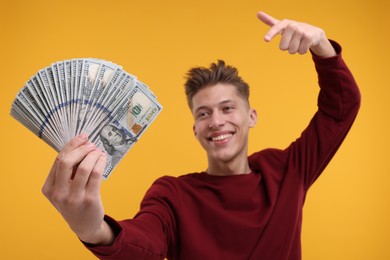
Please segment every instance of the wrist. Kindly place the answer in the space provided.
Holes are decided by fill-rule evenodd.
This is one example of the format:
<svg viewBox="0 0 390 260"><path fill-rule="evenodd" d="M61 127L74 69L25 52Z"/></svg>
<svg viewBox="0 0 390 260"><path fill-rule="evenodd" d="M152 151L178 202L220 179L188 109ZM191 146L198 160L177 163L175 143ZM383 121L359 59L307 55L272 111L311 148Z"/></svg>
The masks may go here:
<svg viewBox="0 0 390 260"><path fill-rule="evenodd" d="M337 54L334 48L330 42L325 35L324 36L317 45L311 47L310 49L313 54L320 57L327 58L332 57L337 55Z"/></svg>
<svg viewBox="0 0 390 260"><path fill-rule="evenodd" d="M104 221L102 221L102 223L99 228L94 232L92 234L84 235L85 236L78 235L79 239L85 243L100 246L108 246L112 244L115 238L115 236L114 232L108 224Z"/></svg>

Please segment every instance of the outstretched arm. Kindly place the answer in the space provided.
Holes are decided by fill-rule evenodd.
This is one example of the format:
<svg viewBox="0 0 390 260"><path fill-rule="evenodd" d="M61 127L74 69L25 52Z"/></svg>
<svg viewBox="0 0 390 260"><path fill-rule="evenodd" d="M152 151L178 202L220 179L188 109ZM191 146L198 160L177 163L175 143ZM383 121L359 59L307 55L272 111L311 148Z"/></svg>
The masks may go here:
<svg viewBox="0 0 390 260"><path fill-rule="evenodd" d="M327 38L324 31L320 28L313 26L309 24L286 19L282 20L279 20L263 12L259 12L257 15L260 20L267 25L270 26L270 30L264 35L264 40L268 42L272 40L276 35L280 34L281 38L279 46L280 50L288 50L292 54L298 53L302 54L306 53L309 49L316 55L325 58L335 56L336 52Z"/></svg>
<svg viewBox="0 0 390 260"><path fill-rule="evenodd" d="M76 234L82 241L93 244L108 245L114 240L114 235L111 229L104 220L104 211L100 195L100 188L102 177L106 162L106 158L104 153L96 148L94 144L90 142L85 134L81 134L73 139L61 150L54 163L51 169L43 187L42 192L58 211Z"/></svg>

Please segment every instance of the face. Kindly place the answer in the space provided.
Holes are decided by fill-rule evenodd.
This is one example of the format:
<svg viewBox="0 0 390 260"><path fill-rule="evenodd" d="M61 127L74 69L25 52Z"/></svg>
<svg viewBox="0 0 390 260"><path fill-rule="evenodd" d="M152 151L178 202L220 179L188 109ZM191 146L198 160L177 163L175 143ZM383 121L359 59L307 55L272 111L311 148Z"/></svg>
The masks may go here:
<svg viewBox="0 0 390 260"><path fill-rule="evenodd" d="M250 108L248 104L238 93L234 85L228 84L219 84L202 89L192 97L193 105L192 111L195 121L193 129L196 137L207 153L209 163L214 161L219 162L229 162L238 159L247 160L248 137L249 129L254 126L257 120L257 116L256 111Z"/></svg>
<svg viewBox="0 0 390 260"><path fill-rule="evenodd" d="M106 125L101 131L101 136L106 139L109 144L113 146L117 146L123 144L125 140L125 138L120 130L115 127L111 125Z"/></svg>

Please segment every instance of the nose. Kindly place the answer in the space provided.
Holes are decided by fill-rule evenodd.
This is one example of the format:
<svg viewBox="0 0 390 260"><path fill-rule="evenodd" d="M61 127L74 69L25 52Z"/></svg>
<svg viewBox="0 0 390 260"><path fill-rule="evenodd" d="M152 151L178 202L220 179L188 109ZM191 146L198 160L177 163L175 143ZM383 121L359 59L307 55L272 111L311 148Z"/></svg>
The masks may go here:
<svg viewBox="0 0 390 260"><path fill-rule="evenodd" d="M217 129L225 124L225 120L223 115L218 112L213 112L209 119L209 128L213 129Z"/></svg>

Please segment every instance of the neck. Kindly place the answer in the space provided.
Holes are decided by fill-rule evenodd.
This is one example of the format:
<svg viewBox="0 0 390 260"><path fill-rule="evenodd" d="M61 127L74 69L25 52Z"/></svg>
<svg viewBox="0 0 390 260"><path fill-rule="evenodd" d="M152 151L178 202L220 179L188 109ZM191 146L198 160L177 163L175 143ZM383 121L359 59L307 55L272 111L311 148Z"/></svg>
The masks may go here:
<svg viewBox="0 0 390 260"><path fill-rule="evenodd" d="M246 157L239 160L234 160L226 162L227 161L211 161L209 160L208 164L208 168L206 172L211 175L225 176L230 175L234 175L247 174L251 172L248 161L247 156L244 156Z"/></svg>

